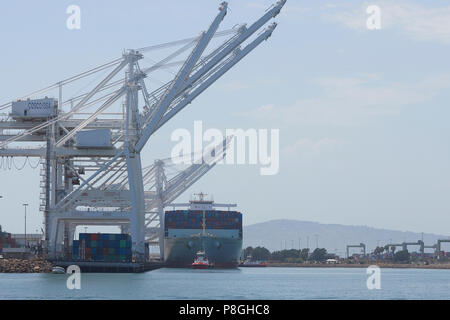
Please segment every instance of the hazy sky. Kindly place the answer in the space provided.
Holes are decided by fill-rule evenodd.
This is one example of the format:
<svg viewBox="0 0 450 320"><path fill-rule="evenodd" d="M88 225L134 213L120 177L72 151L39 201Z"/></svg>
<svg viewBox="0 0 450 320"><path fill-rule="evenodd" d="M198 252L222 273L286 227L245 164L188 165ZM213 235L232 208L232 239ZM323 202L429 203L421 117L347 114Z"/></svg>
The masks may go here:
<svg viewBox="0 0 450 320"><path fill-rule="evenodd" d="M191 194L200 190L212 194L217 202L235 202L245 215L244 224L283 218L447 234L450 221L450 149L448 145L450 130L448 125L450 92L450 6L447 1L345 1L340 2L288 0L282 14L274 20L280 23L270 40L263 44L168 124L150 142L143 154L143 164L151 164L156 157L168 157L175 143L170 141L170 133L177 128L193 129L194 120L203 120L204 126L224 130L228 128L280 129L280 173L274 176L259 176L259 166L218 166L178 200L187 200ZM0 104L79 72L119 57L124 48L136 48L197 35L208 26L216 14L219 1L72 1L6 1L0 3L1 74ZM0 224L10 232L23 232L23 202L29 203L28 233L40 228L39 199L39 170L27 168L23 170L0 171ZM227 29L241 22L252 23L273 1L231 1L229 12L220 29ZM82 9L81 30L70 31L66 27L66 7L73 3ZM366 8L373 3L381 8L381 30L368 30Z"/></svg>

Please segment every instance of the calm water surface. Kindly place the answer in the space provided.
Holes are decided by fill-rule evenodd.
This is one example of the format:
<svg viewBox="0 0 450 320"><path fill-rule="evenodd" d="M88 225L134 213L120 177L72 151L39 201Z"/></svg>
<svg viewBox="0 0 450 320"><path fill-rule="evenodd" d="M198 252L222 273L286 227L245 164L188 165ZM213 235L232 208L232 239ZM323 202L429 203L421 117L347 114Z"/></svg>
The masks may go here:
<svg viewBox="0 0 450 320"><path fill-rule="evenodd" d="M161 269L141 274L81 274L81 290L69 290L66 286L67 275L39 274L0 274L0 299L200 299L352 299L450 299L450 270L404 269L381 269L381 290L368 290L366 286L367 275L366 269L342 268L243 268L234 270Z"/></svg>

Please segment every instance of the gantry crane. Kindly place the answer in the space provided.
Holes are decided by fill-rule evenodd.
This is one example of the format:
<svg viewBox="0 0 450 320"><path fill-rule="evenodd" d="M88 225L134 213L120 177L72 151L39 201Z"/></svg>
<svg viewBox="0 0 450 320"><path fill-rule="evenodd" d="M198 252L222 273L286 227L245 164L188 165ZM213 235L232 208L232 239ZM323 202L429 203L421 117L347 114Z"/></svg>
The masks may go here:
<svg viewBox="0 0 450 320"><path fill-rule="evenodd" d="M146 214L147 210L141 152L152 135L271 35L276 27L276 23L269 25L251 40L253 35L280 12L287 0L280 0L252 25L241 25L233 30L219 33L217 29L227 13L228 5L225 1L219 6L219 12L207 30L195 38L176 42L185 46L150 67L143 67L144 53L158 46L129 50L123 53L122 57L32 93L16 101L0 106L0 110L11 110L0 123L0 157L37 157L42 159L41 199L44 218L45 249L50 259L58 259L64 255L64 243L70 232L69 224L128 225L132 240L132 252L135 261L145 261ZM148 91L146 81L150 73L161 68L180 64L180 68L174 78L155 90ZM105 72L106 76L90 90L64 101L63 92L69 84ZM207 52L211 40L216 36L223 36L233 34L220 45ZM170 61L182 52L194 47L183 63ZM34 99L51 90L58 90L58 99L50 98ZM167 189L167 199L172 199L182 188ZM165 202L158 198L159 215ZM122 101L121 111L110 111ZM194 170L191 174L201 175L203 167ZM124 188L114 188L119 178ZM37 148L28 144L41 143ZM157 179L161 190L161 179ZM119 75L125 69L125 76Z"/></svg>
<svg viewBox="0 0 450 320"><path fill-rule="evenodd" d="M425 251L425 249L433 249L436 254L437 250L437 244L433 244L435 245L424 245L424 250ZM425 252L423 253L423 254L424 256Z"/></svg>
<svg viewBox="0 0 450 320"><path fill-rule="evenodd" d="M441 243L450 243L450 239L441 239L437 240L436 246L436 250L437 252L436 256L440 259L442 258L441 249Z"/></svg>
<svg viewBox="0 0 450 320"><path fill-rule="evenodd" d="M349 255L349 249L352 248L362 248L363 254L364 257L366 254L366 245L363 243L358 244L360 245L347 245L346 248L347 258L351 257Z"/></svg>
<svg viewBox="0 0 450 320"><path fill-rule="evenodd" d="M397 243L387 244L384 246L388 248L397 247L402 247L403 252L404 251L407 251L407 247L412 245L417 246L419 246L419 251L423 256L425 248L427 248L430 246L425 246L424 242L421 240L416 241L418 242L407 242Z"/></svg>
<svg viewBox="0 0 450 320"><path fill-rule="evenodd" d="M418 242L403 242L402 245L402 250L407 251L407 247L411 245L419 246L419 250L422 256L424 255L425 246L423 241L421 240L416 241Z"/></svg>
<svg viewBox="0 0 450 320"><path fill-rule="evenodd" d="M403 243L394 243L392 244L387 244L383 247L387 248L387 250L392 249L390 248L402 247L403 250L404 246Z"/></svg>
<svg viewBox="0 0 450 320"><path fill-rule="evenodd" d="M168 179L165 170L165 166L173 166L173 158L164 159L155 161L154 165L148 166L143 168L143 179L145 192L146 218L146 242L156 245L160 248L160 256L162 260L164 256L164 208L175 199L177 198L208 172L217 165L218 161L222 159L226 156L226 150L229 146L231 141L231 137L229 137L213 148L206 150L206 153L212 154L209 161L203 161L199 164L192 164L186 169L177 171L174 176ZM65 252L70 252L70 239L74 239L76 227L80 225L98 225L97 221L80 221L72 220L66 224L64 238ZM127 186L120 182L108 184L110 190L126 190ZM123 223L120 226L123 233L129 233L129 224ZM91 202L103 201L101 199L96 199L90 198ZM117 225L116 221L105 224L108 225ZM114 181L119 180L119 175Z"/></svg>

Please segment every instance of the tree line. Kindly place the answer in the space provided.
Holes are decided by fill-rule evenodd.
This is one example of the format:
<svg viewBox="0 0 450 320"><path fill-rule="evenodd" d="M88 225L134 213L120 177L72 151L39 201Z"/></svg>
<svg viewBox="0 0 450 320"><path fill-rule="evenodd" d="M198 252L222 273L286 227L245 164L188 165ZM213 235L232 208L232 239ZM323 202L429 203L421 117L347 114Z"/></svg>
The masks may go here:
<svg viewBox="0 0 450 320"><path fill-rule="evenodd" d="M251 256L253 260L258 260L280 262L300 263L308 261L317 262L324 262L328 259L332 259L336 258L336 255L328 253L325 248L316 248L314 251L310 252L310 249L306 248L300 250L294 249L289 249L271 252L267 248L258 246L254 248L250 246L243 250L243 257L246 258Z"/></svg>
<svg viewBox="0 0 450 320"><path fill-rule="evenodd" d="M335 254L328 253L325 248L317 248L310 253L310 249L306 248L300 250L294 249L288 249L270 252L267 248L259 246L257 247L253 247L249 246L243 250L242 258L244 259L250 257L254 260L280 262L294 263L313 262L324 262L328 259L339 259ZM392 256L390 259L394 262L401 263L408 263L411 259L411 255L407 250L395 251L395 247L390 247L387 246L383 247L378 247L374 250L373 255L380 256L385 252L391 252ZM352 257L349 258L351 261Z"/></svg>
<svg viewBox="0 0 450 320"><path fill-rule="evenodd" d="M408 250L404 250L396 251L396 247L394 246L390 247L387 245L383 247L377 246L375 249L373 253L374 255L379 256L383 254L384 253L389 253L389 249L392 255L392 260L395 262L408 262L411 260L411 256Z"/></svg>

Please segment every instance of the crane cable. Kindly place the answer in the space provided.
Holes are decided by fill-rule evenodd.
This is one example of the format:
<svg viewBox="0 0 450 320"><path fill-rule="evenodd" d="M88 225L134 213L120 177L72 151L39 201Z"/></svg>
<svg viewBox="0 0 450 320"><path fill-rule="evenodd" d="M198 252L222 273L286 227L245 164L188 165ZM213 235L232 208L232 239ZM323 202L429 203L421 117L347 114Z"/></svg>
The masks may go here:
<svg viewBox="0 0 450 320"><path fill-rule="evenodd" d="M119 58L114 60L81 73L76 75L60 81L54 84L41 89L35 91L20 98L22 100L34 95L49 91L49 90L57 88L58 86L67 84L78 80L101 71L120 63L124 58ZM139 51L147 51L165 48L168 47L183 44L188 42L195 41L199 37L193 37L184 39L161 44L155 45L150 46L137 49ZM219 37L229 35L237 32L240 26L241 25L235 25L232 29L216 32L215 37ZM12 103L10 102L0 105L0 110L6 109L10 107Z"/></svg>
<svg viewBox="0 0 450 320"><path fill-rule="evenodd" d="M18 166L15 161L14 157L1 157L0 162L0 169L4 169L5 171L10 170L11 170L13 166L14 166L16 170L20 170L19 171L24 169L27 163L29 164L30 168L35 169L39 166L41 162L40 159L38 161L36 165L33 165L30 160L30 157L27 156L22 166Z"/></svg>
<svg viewBox="0 0 450 320"><path fill-rule="evenodd" d="M162 49L167 48L173 46L184 44L189 42L194 41L199 38L198 35L197 37L193 37L174 41L161 44L153 45L136 49L137 51L144 52L152 50ZM220 31L215 33L213 37L218 37L225 36L231 34L236 33L239 28L237 28L241 25L236 25L231 29Z"/></svg>
<svg viewBox="0 0 450 320"><path fill-rule="evenodd" d="M36 169L41 163L41 159L40 158L35 166L32 165L29 157L27 157L28 161L29 164L32 169Z"/></svg>
<svg viewBox="0 0 450 320"><path fill-rule="evenodd" d="M118 59L114 60L79 74L68 78L58 82L54 84L39 90L35 91L20 98L22 100L34 95L49 91L58 87L58 86L67 84L83 78L91 75L101 71L118 64L124 59L122 57ZM0 106L0 110L6 109L10 107L12 103L8 102Z"/></svg>
<svg viewBox="0 0 450 320"><path fill-rule="evenodd" d="M3 168L4 171L10 170L11 168L11 161L8 161L8 157L2 157L1 162L0 168Z"/></svg>
<svg viewBox="0 0 450 320"><path fill-rule="evenodd" d="M26 157L24 162L22 166L22 167L19 168L16 164L15 159L14 157L11 157L12 162L14 166L16 169L16 170L20 171L20 170L24 169L24 168L27 163L27 161L28 157Z"/></svg>

